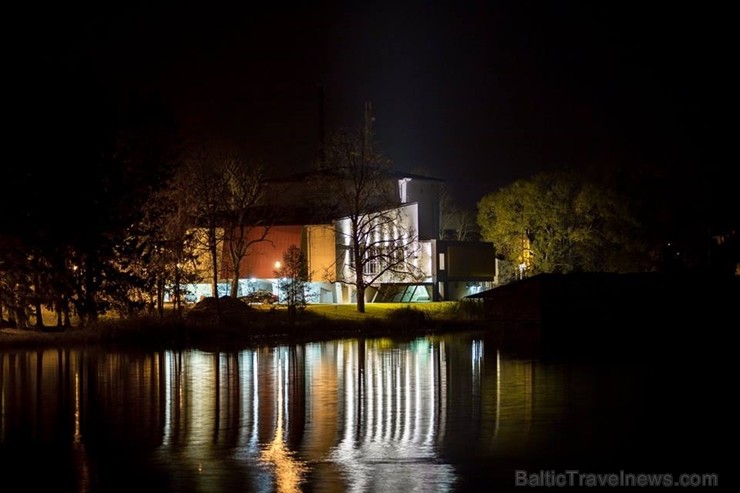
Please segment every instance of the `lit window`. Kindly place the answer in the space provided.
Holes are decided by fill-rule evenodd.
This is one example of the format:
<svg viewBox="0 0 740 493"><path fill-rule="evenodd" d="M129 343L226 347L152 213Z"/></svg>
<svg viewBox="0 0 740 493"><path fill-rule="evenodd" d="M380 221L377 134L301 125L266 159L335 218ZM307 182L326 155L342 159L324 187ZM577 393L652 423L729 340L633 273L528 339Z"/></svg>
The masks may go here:
<svg viewBox="0 0 740 493"><path fill-rule="evenodd" d="M399 188L399 194L401 203L406 203L407 201L407 183L412 179L408 178L405 178L398 180Z"/></svg>

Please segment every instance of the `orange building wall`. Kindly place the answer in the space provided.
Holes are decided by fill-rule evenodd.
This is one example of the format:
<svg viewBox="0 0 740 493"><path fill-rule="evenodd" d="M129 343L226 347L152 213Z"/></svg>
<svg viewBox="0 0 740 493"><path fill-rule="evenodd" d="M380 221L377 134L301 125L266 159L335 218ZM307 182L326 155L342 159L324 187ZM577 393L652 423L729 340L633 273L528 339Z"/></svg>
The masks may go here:
<svg viewBox="0 0 740 493"><path fill-rule="evenodd" d="M239 271L241 279L256 278L275 278L275 261L283 261L283 256L291 244L301 248L302 225L292 225L286 226L282 225L271 227L265 241L257 242L250 247L248 255L241 260ZM231 275L228 267L231 263L226 242L224 246L223 264L225 268L221 275L223 279L229 279ZM258 228L250 232L250 238L255 238L261 236L262 230Z"/></svg>
<svg viewBox="0 0 740 493"><path fill-rule="evenodd" d="M321 282L329 280L334 280L336 277L336 255L335 232L333 226L325 225L311 225L306 227L306 247L309 275L311 282Z"/></svg>

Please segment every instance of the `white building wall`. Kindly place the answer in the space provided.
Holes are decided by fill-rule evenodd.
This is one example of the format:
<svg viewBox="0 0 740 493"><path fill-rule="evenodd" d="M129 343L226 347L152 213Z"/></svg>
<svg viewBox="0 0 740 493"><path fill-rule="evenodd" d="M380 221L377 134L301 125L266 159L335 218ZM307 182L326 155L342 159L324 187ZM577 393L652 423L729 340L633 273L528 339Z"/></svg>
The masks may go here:
<svg viewBox="0 0 740 493"><path fill-rule="evenodd" d="M377 228L372 231L373 235L370 241L389 240L405 234L407 239L411 241L410 249L415 252L411 262L418 269L423 271L425 279L431 279L432 275L431 254L431 246L426 242L419 242L418 236L419 220L419 208L417 203L407 203L394 210L398 212L398 224L394 224L391 229ZM338 259L338 270L341 278L351 279L354 275L350 268L351 262L350 256L352 244L351 223L350 218L343 218L336 221L336 235ZM412 281L410 277L404 279L392 273L386 273L377 280L378 283Z"/></svg>

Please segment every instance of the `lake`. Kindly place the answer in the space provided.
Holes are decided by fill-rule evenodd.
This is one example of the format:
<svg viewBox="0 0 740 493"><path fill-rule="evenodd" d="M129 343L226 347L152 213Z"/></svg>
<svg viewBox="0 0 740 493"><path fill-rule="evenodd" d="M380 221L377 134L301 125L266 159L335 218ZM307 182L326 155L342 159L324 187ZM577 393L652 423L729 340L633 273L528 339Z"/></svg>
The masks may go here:
<svg viewBox="0 0 740 493"><path fill-rule="evenodd" d="M603 473L720 473L732 410L729 397L734 391L724 359L689 354L668 358L564 359L502 346L485 332L457 332L424 337L347 339L289 345L270 345L227 352L190 350L153 352L104 347L0 351L0 490L5 491L73 491L282 492L305 491L340 492L485 491L517 489L515 478L568 472Z"/></svg>

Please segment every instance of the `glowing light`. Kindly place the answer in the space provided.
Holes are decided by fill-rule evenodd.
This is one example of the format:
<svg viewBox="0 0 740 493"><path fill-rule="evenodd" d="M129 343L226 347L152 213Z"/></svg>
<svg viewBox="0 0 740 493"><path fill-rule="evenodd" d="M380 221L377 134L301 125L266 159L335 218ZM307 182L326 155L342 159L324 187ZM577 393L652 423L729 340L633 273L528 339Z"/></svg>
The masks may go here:
<svg viewBox="0 0 740 493"><path fill-rule="evenodd" d="M276 261L274 265L275 269L280 269L281 267L281 263L280 261Z"/></svg>
<svg viewBox="0 0 740 493"><path fill-rule="evenodd" d="M307 469L306 465L301 461L294 458L294 454L285 442L286 411L288 407L288 389L289 359L277 352L275 361L277 382L276 389L276 401L277 416L275 417L276 425L273 440L265 446L260 455L260 461L264 464L272 466L278 491L287 493L300 492L300 484Z"/></svg>

